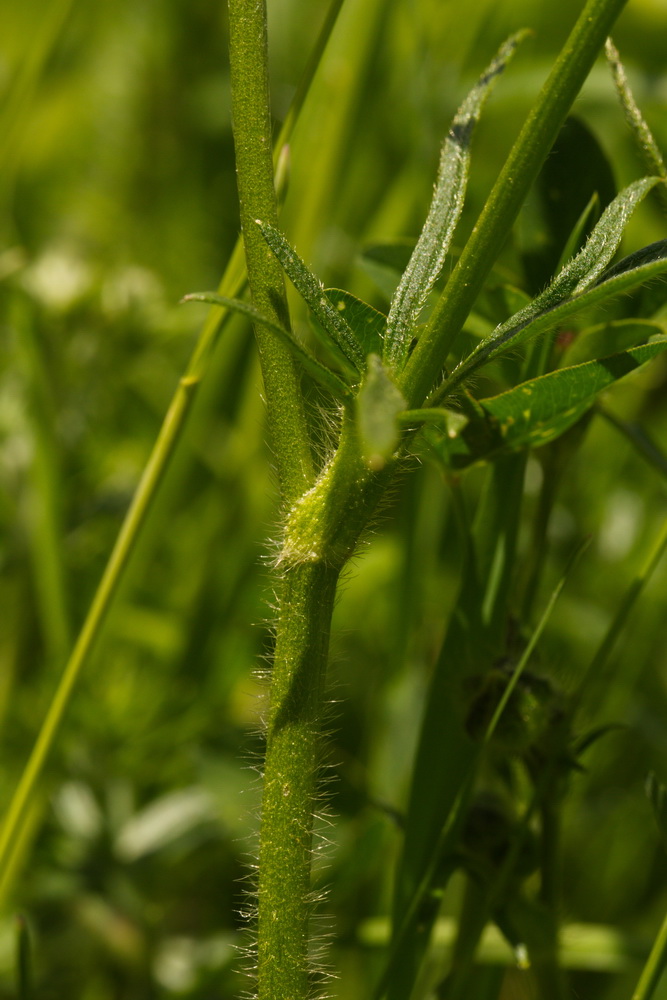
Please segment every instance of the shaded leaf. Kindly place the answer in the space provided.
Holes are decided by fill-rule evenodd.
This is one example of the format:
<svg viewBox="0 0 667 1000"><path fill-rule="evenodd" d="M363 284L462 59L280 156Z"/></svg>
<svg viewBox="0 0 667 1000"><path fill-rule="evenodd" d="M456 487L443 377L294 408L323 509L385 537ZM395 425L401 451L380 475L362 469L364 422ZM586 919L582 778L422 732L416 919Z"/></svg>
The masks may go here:
<svg viewBox="0 0 667 1000"><path fill-rule="evenodd" d="M452 410L432 410L428 422L436 425L439 418L434 414L442 414L439 431L427 432L427 439L447 465L453 468L462 468L477 461L487 460L500 453L543 445L557 438L578 420L593 404L598 393L666 349L666 337L639 347L580 365L558 370L526 382L504 393L478 401L485 414L483 418L467 417L462 425L460 413L454 418Z"/></svg>
<svg viewBox="0 0 667 1000"><path fill-rule="evenodd" d="M351 389L337 374L320 363L304 346L299 343L291 332L271 320L250 304L240 300L227 298L214 292L190 293L183 298L182 302L198 301L226 308L244 315L254 323L262 324L282 339L308 374L341 401L352 397Z"/></svg>
<svg viewBox="0 0 667 1000"><path fill-rule="evenodd" d="M529 251L523 257L530 290L534 294L540 292L552 277L581 247L597 218L593 213L596 204L605 209L617 193L613 172L607 157L596 137L587 124L573 115L566 120L539 174L536 187L543 222Z"/></svg>
<svg viewBox="0 0 667 1000"><path fill-rule="evenodd" d="M387 373L378 355L372 353L368 359L368 367L367 374L357 397L357 423L363 456L368 466L375 470L381 469L394 452L399 440L398 414L405 409L405 399Z"/></svg>
<svg viewBox="0 0 667 1000"><path fill-rule="evenodd" d="M387 320L385 315L370 305L344 290L334 288L325 290L326 295L336 310L342 314L355 335L365 354L375 353L381 356L383 344L383 338Z"/></svg>
<svg viewBox="0 0 667 1000"><path fill-rule="evenodd" d="M612 266L605 270L596 283L600 284L644 265L665 259L667 255L667 238L654 242L628 255Z"/></svg>
<svg viewBox="0 0 667 1000"><path fill-rule="evenodd" d="M647 341L650 337L667 335L667 321L636 319L622 319L596 325L581 332L567 349L564 354L562 367L576 365L625 350Z"/></svg>
<svg viewBox="0 0 667 1000"><path fill-rule="evenodd" d="M387 323L384 357L389 364L400 369L407 359L415 325L444 263L463 206L470 162L470 146L473 132L485 102L497 78L503 71L526 32L521 32L513 36L504 44L456 113L448 135L443 143L436 186L427 218L416 246L392 300Z"/></svg>
<svg viewBox="0 0 667 1000"><path fill-rule="evenodd" d="M279 230L268 224L256 221L267 244L281 264L294 286L311 310L334 347L344 355L350 365L359 373L363 372L365 364L365 356L352 330L342 315L332 304L326 294L322 284L306 265Z"/></svg>

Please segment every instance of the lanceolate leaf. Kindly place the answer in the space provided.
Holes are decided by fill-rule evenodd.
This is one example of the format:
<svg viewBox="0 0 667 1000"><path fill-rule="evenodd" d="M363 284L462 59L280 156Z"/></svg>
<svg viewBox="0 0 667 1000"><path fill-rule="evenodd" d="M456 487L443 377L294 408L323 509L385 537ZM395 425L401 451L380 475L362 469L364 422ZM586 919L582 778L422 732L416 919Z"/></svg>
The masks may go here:
<svg viewBox="0 0 667 1000"><path fill-rule="evenodd" d="M288 330L275 323L249 304L240 300L225 297L213 292L187 294L182 301L199 301L229 309L246 316L254 323L262 324L273 332L285 342L307 373L341 401L352 398L352 392L349 386L334 372L324 366L301 345Z"/></svg>
<svg viewBox="0 0 667 1000"><path fill-rule="evenodd" d="M513 36L504 44L459 109L442 147L438 177L428 216L414 251L393 298L388 319L384 358L391 365L400 369L407 358L416 323L430 291L440 273L462 210L469 168L471 138L483 106L497 78L503 71L526 32Z"/></svg>
<svg viewBox="0 0 667 1000"><path fill-rule="evenodd" d="M257 223L269 247L281 264L290 279L335 347L339 350L358 373L363 373L365 365L365 355L356 339L353 331L342 315L332 304L318 278L313 274L280 232L271 225L258 221Z"/></svg>
<svg viewBox="0 0 667 1000"><path fill-rule="evenodd" d="M627 292L667 270L667 241L661 241L630 256L599 277L600 269L596 267L594 278L599 278L591 288L588 280L579 283L575 294L560 301L539 309L534 308L538 305L545 306L543 300L549 290L495 331L493 335L472 351L432 395L431 402L441 399L477 369L500 354L526 340L552 329L585 308L599 304L617 295ZM632 266L648 250L650 261ZM583 283L585 291L579 290Z"/></svg>
<svg viewBox="0 0 667 1000"><path fill-rule="evenodd" d="M503 452L520 450L548 443L562 434L592 406L598 393L660 353L667 349L667 336L645 345L607 357L540 376L504 393L478 401L485 416L464 418L449 410L415 411L411 415L415 423L421 418L433 425L442 420L439 429L429 427L426 438L449 467L459 469L478 461L487 460Z"/></svg>
<svg viewBox="0 0 667 1000"><path fill-rule="evenodd" d="M347 291L335 288L325 289L325 294L339 314L343 316L352 330L365 355L372 353L381 355L384 335L387 319L385 315Z"/></svg>

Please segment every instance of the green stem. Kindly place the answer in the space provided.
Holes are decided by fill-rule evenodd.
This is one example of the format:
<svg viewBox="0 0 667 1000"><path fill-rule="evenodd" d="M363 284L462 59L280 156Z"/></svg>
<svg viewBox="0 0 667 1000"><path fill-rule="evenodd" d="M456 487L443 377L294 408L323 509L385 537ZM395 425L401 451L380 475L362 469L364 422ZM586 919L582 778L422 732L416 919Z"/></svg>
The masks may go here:
<svg viewBox="0 0 667 1000"><path fill-rule="evenodd" d="M293 566L284 576L279 611L279 628L275 653L265 761L258 891L258 997L264 1000L296 1000L309 995L308 937L309 939L311 846L316 774L319 761L320 726L330 625L339 570L320 562Z"/></svg>
<svg viewBox="0 0 667 1000"><path fill-rule="evenodd" d="M282 268L268 247L257 225L257 219L277 226L277 212L272 151L265 2L253 0L229 0L229 43L233 125L240 210L249 286L255 306L271 320L284 326L289 323ZM269 422L282 495L286 503L293 503L313 482L313 470L308 431L298 371L289 350L270 330L257 325L255 332L259 348Z"/></svg>
<svg viewBox="0 0 667 1000"><path fill-rule="evenodd" d="M560 884L560 867L559 863L560 843L560 797L550 792L541 799L541 856L540 867L541 881L539 897L545 908L545 938L543 945L535 959L534 964L536 978L541 984L541 993L545 1000L565 1000L569 996L565 975L559 960Z"/></svg>
<svg viewBox="0 0 667 1000"><path fill-rule="evenodd" d="M258 1000L304 1000L309 995L308 928L311 909L310 888L312 818L316 793L315 780L319 764L320 731L330 624L337 580L390 477L391 470L373 474L362 464L353 415L346 413L337 454L314 487L295 504L287 520L279 567L281 577L265 760L258 879Z"/></svg>
<svg viewBox="0 0 667 1000"><path fill-rule="evenodd" d="M229 314L225 310L215 306L210 311L198 338L188 366L176 389L154 446L74 648L67 663L37 739L12 798L0 833L0 886L6 886L17 847L24 836L36 787L58 734L64 715L81 672L89 660L110 610L161 484L170 465L223 324ZM242 242L238 240L218 288L219 293L233 299L240 294L246 281ZM298 113L317 66L312 59L304 75L304 86L299 89ZM336 17L328 17L316 47L321 56ZM278 149L289 140L296 116L291 116L281 132L278 142ZM337 0L333 0L332 10L336 10Z"/></svg>
<svg viewBox="0 0 667 1000"><path fill-rule="evenodd" d="M556 137L614 22L627 0L588 0L538 97L537 101L512 149L440 300L403 373L400 387L410 407L420 406L445 365L446 358L468 315L509 233L527 194L551 148Z"/></svg>
<svg viewBox="0 0 667 1000"><path fill-rule="evenodd" d="M0 837L0 877L9 863L19 840L33 793L55 740L75 685L83 667L89 658L102 629L160 484L184 426L186 416L191 406L198 379L195 375L186 375L181 379L123 525L84 623L41 728L36 742L10 804Z"/></svg>

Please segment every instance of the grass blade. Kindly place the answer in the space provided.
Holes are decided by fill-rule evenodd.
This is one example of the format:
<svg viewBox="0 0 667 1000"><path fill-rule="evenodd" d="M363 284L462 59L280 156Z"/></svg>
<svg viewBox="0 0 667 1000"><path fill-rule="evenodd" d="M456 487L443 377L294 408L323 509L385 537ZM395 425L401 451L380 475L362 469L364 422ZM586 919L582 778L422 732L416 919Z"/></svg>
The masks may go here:
<svg viewBox="0 0 667 1000"><path fill-rule="evenodd" d="M229 315L229 311L213 305L202 327L190 359L171 400L152 450L84 621L32 750L5 814L0 836L0 886L4 889L9 881L18 849L23 845L26 828L30 823L37 785L56 739L81 672L89 661L103 628L165 476L170 466L222 328ZM220 282L219 291L232 298L242 293L246 280L242 241L238 239ZM330 11L315 48L321 57L341 4L336 0L332 0ZM298 94L300 109L316 69L316 62L311 59ZM297 117L293 115L282 129L275 146L276 156L289 139ZM58 8L69 9L69 0L59 0Z"/></svg>
<svg viewBox="0 0 667 1000"><path fill-rule="evenodd" d="M17 1000L30 1000L32 993L32 962L30 934L26 918L20 913L16 918L17 949L16 960Z"/></svg>
<svg viewBox="0 0 667 1000"><path fill-rule="evenodd" d="M503 45L457 112L442 147L437 183L427 218L416 246L392 300L385 339L384 357L388 364L400 369L407 358L418 318L443 266L463 205L469 172L471 139L485 102L498 78L502 73L527 32L521 32L512 36Z"/></svg>

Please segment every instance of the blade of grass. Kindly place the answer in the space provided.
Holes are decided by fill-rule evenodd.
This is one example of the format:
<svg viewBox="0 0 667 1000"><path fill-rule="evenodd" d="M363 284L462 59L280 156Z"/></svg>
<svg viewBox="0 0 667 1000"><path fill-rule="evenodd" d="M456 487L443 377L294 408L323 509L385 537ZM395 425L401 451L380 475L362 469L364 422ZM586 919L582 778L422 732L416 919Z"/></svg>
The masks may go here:
<svg viewBox="0 0 667 1000"><path fill-rule="evenodd" d="M667 915L662 924L632 996L632 1000L651 1000L660 981L667 963Z"/></svg>
<svg viewBox="0 0 667 1000"><path fill-rule="evenodd" d="M642 565L626 591L616 612L596 652L584 673L576 695L577 706L584 704L597 704L608 680L607 666L614 648L638 599L667 549L667 521L659 533Z"/></svg>
<svg viewBox="0 0 667 1000"><path fill-rule="evenodd" d="M396 1000L406 996L414 975L416 959L426 948L431 927L437 915L433 911L431 922L424 920L423 905L429 894L437 871L446 857L451 855L458 836L463 813L472 791L477 762L483 749L491 740L508 702L538 643L549 620L572 567L588 545L587 539L572 555L563 574L555 587L498 703L480 744L471 744L468 754L452 768L457 786L445 821L441 824L435 845L428 852L427 863L423 865L421 875L412 892L403 897L394 911L395 919L389 960L375 995L378 999L385 995ZM418 919L420 924L415 955L415 937Z"/></svg>
<svg viewBox="0 0 667 1000"><path fill-rule="evenodd" d="M70 625L62 541L60 471L57 460L57 446L54 437L54 409L49 384L36 339L34 313L27 300L15 297L11 303L10 324L16 332L18 363L24 374L28 431L32 441L32 460L30 464L30 488L27 500L27 531L32 561L42 637L48 662L61 667L70 646Z"/></svg>
<svg viewBox="0 0 667 1000"><path fill-rule="evenodd" d="M171 401L143 473L84 622L39 732L38 736L7 810L0 834L0 885L4 885L13 858L22 841L24 828L34 794L45 764L54 744L75 686L96 645L160 487L173 458L200 385L205 375L220 332L229 313L217 306L211 309L200 333L188 364ZM241 293L245 284L243 245L238 240L217 291L233 299ZM276 145L278 151L290 137L286 127L281 133ZM321 35L318 44L321 53L327 40ZM308 86L316 67L310 62ZM330 31L333 23L327 19L325 30Z"/></svg>

